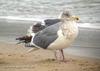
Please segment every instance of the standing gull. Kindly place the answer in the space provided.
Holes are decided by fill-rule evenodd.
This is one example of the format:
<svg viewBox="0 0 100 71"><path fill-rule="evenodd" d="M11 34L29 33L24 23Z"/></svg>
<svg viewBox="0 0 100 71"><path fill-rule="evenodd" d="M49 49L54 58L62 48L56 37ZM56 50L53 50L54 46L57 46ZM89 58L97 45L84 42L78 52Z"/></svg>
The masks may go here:
<svg viewBox="0 0 100 71"><path fill-rule="evenodd" d="M64 56L63 49L69 47L75 39L77 37L78 33L78 27L76 22L80 19L79 18L71 15L72 14L68 11L63 11L62 16L61 14L60 22L57 23L49 26L42 30L37 33L34 37L32 42L34 43L32 44L36 47L33 47L33 51L34 49L38 49L40 48L53 50L55 51L55 55L56 59L63 61L65 60ZM57 49L60 53L60 56L57 56L57 51L56 53ZM60 59L57 58L60 57Z"/></svg>

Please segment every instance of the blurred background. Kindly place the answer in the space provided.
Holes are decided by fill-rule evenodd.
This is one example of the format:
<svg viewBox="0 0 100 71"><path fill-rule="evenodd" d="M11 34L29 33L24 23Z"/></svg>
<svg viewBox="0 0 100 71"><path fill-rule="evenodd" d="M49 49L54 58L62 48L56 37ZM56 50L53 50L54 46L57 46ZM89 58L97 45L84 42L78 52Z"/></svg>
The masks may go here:
<svg viewBox="0 0 100 71"><path fill-rule="evenodd" d="M35 22L33 21L41 21L48 18L58 18L59 14L61 13L63 9L70 9L72 13L72 14L76 15L80 17L80 21L78 23L79 29L79 33L78 37L75 42L71 47L72 48L65 49L65 52L71 54L75 55L91 57L96 58L100 58L100 19L100 0L0 0L0 41L10 43L12 44L13 42L15 45L16 41L15 38L21 36L25 35L27 33L27 29Z"/></svg>

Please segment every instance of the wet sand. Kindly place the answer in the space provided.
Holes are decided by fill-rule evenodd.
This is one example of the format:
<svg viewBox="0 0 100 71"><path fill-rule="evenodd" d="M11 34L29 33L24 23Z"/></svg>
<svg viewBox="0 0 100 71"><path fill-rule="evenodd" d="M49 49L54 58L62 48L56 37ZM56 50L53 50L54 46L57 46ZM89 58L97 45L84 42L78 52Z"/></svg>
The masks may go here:
<svg viewBox="0 0 100 71"><path fill-rule="evenodd" d="M30 53L26 53L26 51L30 48L24 48L24 46L22 45L18 45L12 44L2 43L1 41L0 46L0 71L100 71L100 59L90 58L81 57L69 55L67 54L65 54L65 59L66 57L67 62L63 63L65 62L60 62L55 60L54 53L51 51L47 50L43 50L41 49L37 51Z"/></svg>

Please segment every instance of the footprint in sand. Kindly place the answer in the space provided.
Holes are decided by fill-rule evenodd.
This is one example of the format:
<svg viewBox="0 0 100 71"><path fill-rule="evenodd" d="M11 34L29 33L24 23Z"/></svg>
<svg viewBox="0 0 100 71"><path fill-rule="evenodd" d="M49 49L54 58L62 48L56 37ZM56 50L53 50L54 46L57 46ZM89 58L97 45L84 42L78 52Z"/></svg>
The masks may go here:
<svg viewBox="0 0 100 71"><path fill-rule="evenodd" d="M20 55L20 57L24 57L24 55Z"/></svg>
<svg viewBox="0 0 100 71"><path fill-rule="evenodd" d="M3 53L0 53L0 55L3 55Z"/></svg>
<svg viewBox="0 0 100 71"><path fill-rule="evenodd" d="M8 54L8 56L13 56L10 54Z"/></svg>

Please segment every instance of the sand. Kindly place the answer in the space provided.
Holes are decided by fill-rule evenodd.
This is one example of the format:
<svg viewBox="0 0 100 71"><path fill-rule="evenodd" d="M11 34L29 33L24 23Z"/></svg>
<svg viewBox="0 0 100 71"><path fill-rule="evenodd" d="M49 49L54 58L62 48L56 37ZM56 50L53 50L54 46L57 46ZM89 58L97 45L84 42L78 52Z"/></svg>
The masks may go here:
<svg viewBox="0 0 100 71"><path fill-rule="evenodd" d="M0 71L100 71L100 59L90 58L75 56L67 54L65 54L65 59L66 57L67 62L60 62L56 60L55 61L54 53L52 51L48 50L38 49L40 50L31 53L27 53L27 50L31 48L26 48L22 45L11 44L5 43L0 42Z"/></svg>

